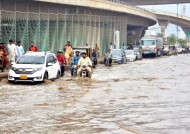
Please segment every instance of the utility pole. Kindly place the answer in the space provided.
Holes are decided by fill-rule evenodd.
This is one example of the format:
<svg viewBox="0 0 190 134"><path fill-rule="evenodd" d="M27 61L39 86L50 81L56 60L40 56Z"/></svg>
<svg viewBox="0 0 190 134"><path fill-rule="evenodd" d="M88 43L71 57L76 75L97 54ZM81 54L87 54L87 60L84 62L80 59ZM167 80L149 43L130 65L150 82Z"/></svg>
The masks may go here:
<svg viewBox="0 0 190 134"><path fill-rule="evenodd" d="M184 18L186 15L186 5L183 5L182 14Z"/></svg>
<svg viewBox="0 0 190 134"><path fill-rule="evenodd" d="M177 3L177 39L176 43L178 44L179 34L179 3Z"/></svg>

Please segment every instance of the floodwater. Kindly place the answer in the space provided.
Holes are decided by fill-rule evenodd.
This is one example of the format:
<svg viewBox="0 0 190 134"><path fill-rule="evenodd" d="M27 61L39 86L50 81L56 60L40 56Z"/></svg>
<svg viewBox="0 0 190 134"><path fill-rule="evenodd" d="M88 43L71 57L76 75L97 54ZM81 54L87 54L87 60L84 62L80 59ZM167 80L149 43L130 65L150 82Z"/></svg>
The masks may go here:
<svg viewBox="0 0 190 134"><path fill-rule="evenodd" d="M97 69L94 70L93 79L91 80L73 80L67 77L52 82L48 81L46 83L37 85L17 85L8 84L5 79L1 81L0 92L0 133L25 133L62 134L190 134L190 55L186 54L182 55L153 59L148 58L133 63L129 63L125 65L116 65L111 68L107 68L100 64Z"/></svg>

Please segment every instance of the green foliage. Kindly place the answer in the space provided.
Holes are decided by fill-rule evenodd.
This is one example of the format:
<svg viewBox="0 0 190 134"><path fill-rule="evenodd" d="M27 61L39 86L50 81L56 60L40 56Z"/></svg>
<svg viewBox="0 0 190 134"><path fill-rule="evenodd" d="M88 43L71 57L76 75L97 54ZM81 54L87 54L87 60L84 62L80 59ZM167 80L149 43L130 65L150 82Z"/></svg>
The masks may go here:
<svg viewBox="0 0 190 134"><path fill-rule="evenodd" d="M180 44L184 49L187 45L187 40L183 39L178 39L178 44Z"/></svg>
<svg viewBox="0 0 190 134"><path fill-rule="evenodd" d="M177 38L175 34L173 34L167 37L167 43L170 45L175 45L177 41Z"/></svg>

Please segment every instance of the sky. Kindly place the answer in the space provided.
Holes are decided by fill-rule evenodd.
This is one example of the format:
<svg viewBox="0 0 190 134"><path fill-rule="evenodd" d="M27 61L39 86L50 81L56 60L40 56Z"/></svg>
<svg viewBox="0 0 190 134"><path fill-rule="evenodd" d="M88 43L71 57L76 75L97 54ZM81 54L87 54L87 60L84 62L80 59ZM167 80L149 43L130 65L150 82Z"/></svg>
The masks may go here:
<svg viewBox="0 0 190 134"><path fill-rule="evenodd" d="M151 9L165 11L172 12L177 14L177 9L177 5L171 4L173 5L159 5L143 6L139 6L146 9ZM183 14L184 12L184 10L183 10L185 6L185 16L186 16L190 17L190 4L179 4L179 12L178 12L179 14ZM171 24L170 23L167 29L167 31L168 35L175 34L177 34L177 30L176 25ZM186 36L182 29L180 27L179 29L179 38L185 38ZM149 28L154 29L159 33L160 33L160 29L158 24L152 27Z"/></svg>

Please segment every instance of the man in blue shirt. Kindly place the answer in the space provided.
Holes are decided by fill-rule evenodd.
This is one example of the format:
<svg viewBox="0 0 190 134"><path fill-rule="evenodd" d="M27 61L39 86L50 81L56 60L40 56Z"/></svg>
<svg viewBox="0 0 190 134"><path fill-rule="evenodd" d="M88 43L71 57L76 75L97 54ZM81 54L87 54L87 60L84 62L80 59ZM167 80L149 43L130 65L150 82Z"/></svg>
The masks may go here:
<svg viewBox="0 0 190 134"><path fill-rule="evenodd" d="M79 61L81 57L80 56L80 52L78 51L76 51L76 54L73 58L71 64L71 76L74 76L75 65L76 67L78 65L78 61Z"/></svg>

